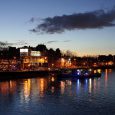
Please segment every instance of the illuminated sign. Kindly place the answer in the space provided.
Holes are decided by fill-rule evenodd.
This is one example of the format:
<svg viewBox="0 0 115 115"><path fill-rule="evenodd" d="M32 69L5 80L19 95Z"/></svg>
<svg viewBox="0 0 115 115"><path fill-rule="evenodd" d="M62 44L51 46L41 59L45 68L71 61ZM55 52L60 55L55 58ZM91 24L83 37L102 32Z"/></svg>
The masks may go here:
<svg viewBox="0 0 115 115"><path fill-rule="evenodd" d="M28 56L28 49L20 49L20 56Z"/></svg>
<svg viewBox="0 0 115 115"><path fill-rule="evenodd" d="M41 55L40 51L31 51L31 56L41 56Z"/></svg>
<svg viewBox="0 0 115 115"><path fill-rule="evenodd" d="M28 52L28 49L20 49L20 52Z"/></svg>

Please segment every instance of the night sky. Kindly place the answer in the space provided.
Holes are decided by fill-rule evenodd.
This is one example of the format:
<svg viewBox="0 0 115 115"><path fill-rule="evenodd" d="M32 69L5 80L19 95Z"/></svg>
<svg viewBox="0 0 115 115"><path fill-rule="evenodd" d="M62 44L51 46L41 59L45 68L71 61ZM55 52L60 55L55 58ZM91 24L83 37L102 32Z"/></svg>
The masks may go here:
<svg viewBox="0 0 115 115"><path fill-rule="evenodd" d="M5 42L11 43L24 42L28 44L28 45L35 46L39 44L44 44L49 48L59 48L62 50L69 50L73 51L77 53L77 55L92 55L107 54L105 55L111 54L115 54L115 0L0 0L0 41Z"/></svg>

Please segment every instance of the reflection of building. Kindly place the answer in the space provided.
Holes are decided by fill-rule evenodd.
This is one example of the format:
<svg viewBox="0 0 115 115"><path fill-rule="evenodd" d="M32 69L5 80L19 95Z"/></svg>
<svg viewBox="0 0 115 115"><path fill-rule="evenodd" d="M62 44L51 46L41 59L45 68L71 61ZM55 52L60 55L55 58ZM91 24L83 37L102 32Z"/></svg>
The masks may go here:
<svg viewBox="0 0 115 115"><path fill-rule="evenodd" d="M16 82L14 81L8 81L4 82L1 82L0 85L0 94L5 95L11 94L15 93L16 87Z"/></svg>
<svg viewBox="0 0 115 115"><path fill-rule="evenodd" d="M48 83L47 79L43 78L39 78L37 84L38 82L37 86L38 84L38 89L40 97L44 97L45 89L46 91Z"/></svg>

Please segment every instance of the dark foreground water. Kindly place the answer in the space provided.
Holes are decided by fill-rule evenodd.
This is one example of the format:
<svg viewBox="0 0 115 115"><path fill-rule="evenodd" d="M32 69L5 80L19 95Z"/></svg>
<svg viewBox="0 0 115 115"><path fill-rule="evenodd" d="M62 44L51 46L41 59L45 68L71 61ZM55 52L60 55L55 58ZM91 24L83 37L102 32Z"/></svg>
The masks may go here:
<svg viewBox="0 0 115 115"><path fill-rule="evenodd" d="M100 78L81 80L57 80L55 76L55 75L46 76L35 78L29 79L25 79L6 81L1 81L0 84L0 115L115 115L115 71L113 70L106 70L102 73L102 77Z"/></svg>

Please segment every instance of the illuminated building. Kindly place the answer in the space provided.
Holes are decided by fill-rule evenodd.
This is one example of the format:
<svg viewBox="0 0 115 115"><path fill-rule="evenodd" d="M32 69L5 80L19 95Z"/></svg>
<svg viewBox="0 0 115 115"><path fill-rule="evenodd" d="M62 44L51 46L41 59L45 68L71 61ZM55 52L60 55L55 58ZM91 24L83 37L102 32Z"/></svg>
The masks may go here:
<svg viewBox="0 0 115 115"><path fill-rule="evenodd" d="M20 57L22 65L22 69L24 69L37 70L41 67L47 67L48 63L48 58L46 56L42 56L41 52L39 51L33 51L29 49L25 48L27 49L20 49Z"/></svg>

